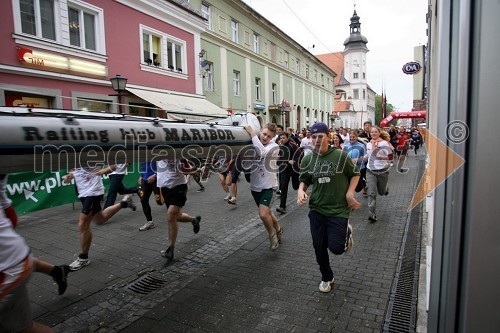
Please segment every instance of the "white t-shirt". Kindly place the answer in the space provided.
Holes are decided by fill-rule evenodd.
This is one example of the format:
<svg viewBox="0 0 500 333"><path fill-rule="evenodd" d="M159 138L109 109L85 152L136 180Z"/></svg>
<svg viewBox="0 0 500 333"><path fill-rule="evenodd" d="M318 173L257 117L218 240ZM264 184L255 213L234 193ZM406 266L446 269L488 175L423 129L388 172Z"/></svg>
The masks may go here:
<svg viewBox="0 0 500 333"><path fill-rule="evenodd" d="M5 175L3 179L0 180L0 209L2 210L12 205L12 201L7 195L6 190L8 175Z"/></svg>
<svg viewBox="0 0 500 333"><path fill-rule="evenodd" d="M12 222L5 216L3 209L0 209L0 272L3 272L19 263L29 254L30 250L23 237L13 230ZM8 271L11 274L7 274L5 284L9 283L9 277L17 272ZM0 286L0 292L2 289Z"/></svg>
<svg viewBox="0 0 500 333"><path fill-rule="evenodd" d="M390 154L392 154L392 151L387 141L384 140L374 143L371 141L366 145L367 150L368 160L367 166L368 170L374 171L389 168L391 161L389 160L381 160L375 157L386 157Z"/></svg>
<svg viewBox="0 0 500 333"><path fill-rule="evenodd" d="M116 168L112 173L111 171L110 175L116 175L116 174L120 175L124 175L126 173L128 165L128 163L123 163L125 164L116 164Z"/></svg>
<svg viewBox="0 0 500 333"><path fill-rule="evenodd" d="M183 163L179 160L162 160L157 162L157 186L160 187L172 188L179 185L185 184L187 183L186 176L181 172L180 165Z"/></svg>
<svg viewBox="0 0 500 333"><path fill-rule="evenodd" d="M304 149L304 156L306 156L313 152L312 139L310 138L304 137L301 141L300 147Z"/></svg>
<svg viewBox="0 0 500 333"><path fill-rule="evenodd" d="M76 168L72 170L75 181L76 186L78 191L78 198L88 197L95 196L104 195L105 191L105 188L103 184L102 177L95 173L95 168Z"/></svg>
<svg viewBox="0 0 500 333"><path fill-rule="evenodd" d="M271 140L265 147L262 143L257 135L252 137L253 144L257 152L257 156L255 162L257 164L252 167L252 172L250 178L250 186L252 191L256 192L260 192L264 189L269 189L275 187L277 183L277 178L276 174L277 170L277 161L279 154L279 145Z"/></svg>

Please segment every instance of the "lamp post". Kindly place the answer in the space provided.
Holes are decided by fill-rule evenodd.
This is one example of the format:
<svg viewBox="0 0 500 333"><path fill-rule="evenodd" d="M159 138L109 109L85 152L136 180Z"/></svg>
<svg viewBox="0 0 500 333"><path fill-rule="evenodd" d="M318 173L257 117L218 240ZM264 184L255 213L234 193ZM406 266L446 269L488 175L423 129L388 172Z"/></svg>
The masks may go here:
<svg viewBox="0 0 500 333"><path fill-rule="evenodd" d="M110 80L113 90L117 92L117 94L109 95L112 96L118 96L119 113L122 114L122 100L121 98L126 90L127 78L121 76L121 75L117 74L114 78L110 78Z"/></svg>

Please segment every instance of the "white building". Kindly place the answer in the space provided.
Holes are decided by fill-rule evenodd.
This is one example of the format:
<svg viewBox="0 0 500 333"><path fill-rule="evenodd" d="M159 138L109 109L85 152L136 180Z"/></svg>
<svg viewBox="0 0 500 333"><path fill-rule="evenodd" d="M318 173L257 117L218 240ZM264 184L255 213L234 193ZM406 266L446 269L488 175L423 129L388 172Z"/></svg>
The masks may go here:
<svg viewBox="0 0 500 333"><path fill-rule="evenodd" d="M366 59L366 55L369 51L366 45L369 41L361 33L361 27L360 18L354 9L353 15L350 19L350 35L344 42L345 49L341 52L330 53L315 56L338 74L335 80L336 93L335 100L335 107L331 117L335 119L336 127L361 128L364 122L368 120L373 123L375 118L375 93L368 84L367 80L368 74L368 68Z"/></svg>

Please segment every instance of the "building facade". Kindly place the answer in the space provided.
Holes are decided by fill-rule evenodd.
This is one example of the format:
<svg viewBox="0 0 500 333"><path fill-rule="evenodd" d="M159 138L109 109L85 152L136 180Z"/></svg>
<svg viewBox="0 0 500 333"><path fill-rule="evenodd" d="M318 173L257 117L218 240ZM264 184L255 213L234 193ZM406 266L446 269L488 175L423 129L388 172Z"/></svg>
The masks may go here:
<svg viewBox="0 0 500 333"><path fill-rule="evenodd" d="M122 112L135 115L163 117L183 113L199 113L226 115L226 111L215 106L204 99L198 59L200 49L200 36L206 27L206 22L200 13L183 6L178 1L166 0L135 1L129 0L51 0L14 0L0 2L2 17L0 24L0 42L0 105L13 106L24 105L38 107L95 111ZM118 74L129 79L125 90L117 93L111 88L110 79Z"/></svg>
<svg viewBox="0 0 500 333"><path fill-rule="evenodd" d="M201 34L201 51L199 55L200 74L203 80L203 90L208 100L230 112L254 112L261 123L271 122L298 129L307 127L318 121L330 123L330 115L334 107L334 72L277 27L242 1L238 0L190 0L190 5L199 10L207 20L207 30Z"/></svg>
<svg viewBox="0 0 500 333"><path fill-rule="evenodd" d="M350 35L344 42L344 51L318 55L316 56L320 59L339 75L335 80L336 91L335 100L335 108L332 116L335 120L336 127L361 128L365 121L370 121L374 124L375 116L375 92L368 84L368 69L366 56L369 51L366 45L369 41L361 33L361 27L360 18L354 9L353 15L350 19Z"/></svg>

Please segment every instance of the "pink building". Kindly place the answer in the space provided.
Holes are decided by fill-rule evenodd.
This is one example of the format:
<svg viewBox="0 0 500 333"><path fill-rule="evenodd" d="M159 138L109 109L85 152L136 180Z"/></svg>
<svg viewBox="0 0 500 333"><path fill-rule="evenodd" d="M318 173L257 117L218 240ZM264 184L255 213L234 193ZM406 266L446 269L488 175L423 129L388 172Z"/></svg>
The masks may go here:
<svg viewBox="0 0 500 333"><path fill-rule="evenodd" d="M97 111L120 112L148 116L178 116L182 114L228 114L202 97L202 90L198 54L201 50L200 35L206 28L206 23L201 14L172 0L153 0L143 1L121 0L90 0L74 2L66 0L15 0L0 2L0 44L0 105L11 106L26 105L36 107ZM128 79L126 90L119 95L112 88L110 80L118 74Z"/></svg>

